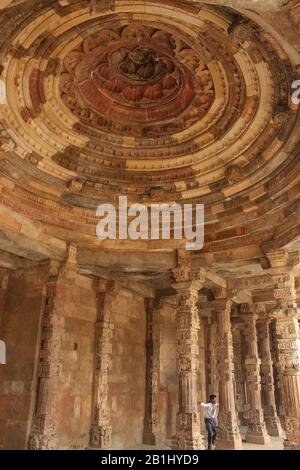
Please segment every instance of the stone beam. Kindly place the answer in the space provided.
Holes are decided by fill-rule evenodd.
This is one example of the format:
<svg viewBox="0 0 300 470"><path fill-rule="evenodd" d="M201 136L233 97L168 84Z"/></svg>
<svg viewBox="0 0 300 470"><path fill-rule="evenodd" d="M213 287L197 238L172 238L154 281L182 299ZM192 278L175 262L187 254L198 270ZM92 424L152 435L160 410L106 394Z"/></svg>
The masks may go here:
<svg viewBox="0 0 300 470"><path fill-rule="evenodd" d="M0 267L3 268L12 270L21 269L27 267L33 263L21 257L7 252L2 250L0 250Z"/></svg>
<svg viewBox="0 0 300 470"><path fill-rule="evenodd" d="M63 241L49 237L41 233L39 237L35 238L26 235L1 228L0 231L0 250L3 250L15 255L35 261L38 261L50 258L58 260L63 260L66 252L66 248L67 244Z"/></svg>
<svg viewBox="0 0 300 470"><path fill-rule="evenodd" d="M268 275L262 274L264 275L251 277L243 278L232 279L228 280L228 288L231 289L247 289L251 290L256 289L261 289L261 288L265 289L267 287L272 287L272 280L270 276Z"/></svg>
<svg viewBox="0 0 300 470"><path fill-rule="evenodd" d="M134 282L129 282L131 283L126 283L121 285L122 290L132 293L136 295L144 298L148 298L152 299L155 298L155 290L150 287L146 286L143 284L138 283Z"/></svg>
<svg viewBox="0 0 300 470"><path fill-rule="evenodd" d="M108 271L124 271L129 273L140 272L166 272L176 267L176 253L173 251L157 251L153 252L149 251L110 250L94 249L82 249L78 249L77 261L79 266L85 266L101 268Z"/></svg>

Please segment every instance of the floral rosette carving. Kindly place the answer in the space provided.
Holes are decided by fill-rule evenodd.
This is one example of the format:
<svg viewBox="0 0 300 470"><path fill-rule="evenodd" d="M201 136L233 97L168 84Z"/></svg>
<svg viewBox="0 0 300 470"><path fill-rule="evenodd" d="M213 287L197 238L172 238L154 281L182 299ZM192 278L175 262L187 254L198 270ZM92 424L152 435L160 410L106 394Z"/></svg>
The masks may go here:
<svg viewBox="0 0 300 470"><path fill-rule="evenodd" d="M78 116L81 121L101 129L107 128L108 114L110 129L116 133L124 132L135 135L140 133L141 122L145 127L143 131L146 135L152 135L165 129L166 132L179 131L191 125L205 115L213 103L215 93L211 73L197 53L186 44L176 39L169 33L144 26L133 24L125 27L117 32L113 30L105 29L86 38L78 48L69 52L64 59L64 70L60 78L61 97L67 107ZM181 118L175 124L174 119L179 116Z"/></svg>

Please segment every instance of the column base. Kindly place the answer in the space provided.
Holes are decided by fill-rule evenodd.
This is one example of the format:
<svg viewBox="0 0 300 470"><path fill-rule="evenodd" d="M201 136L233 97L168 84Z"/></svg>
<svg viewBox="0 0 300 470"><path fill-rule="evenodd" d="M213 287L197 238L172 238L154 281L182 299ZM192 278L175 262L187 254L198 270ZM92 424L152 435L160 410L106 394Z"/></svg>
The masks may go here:
<svg viewBox="0 0 300 470"><path fill-rule="evenodd" d="M177 436L173 436L172 439L171 449L174 450L205 450L204 443L203 445L202 437L192 438L183 437Z"/></svg>
<svg viewBox="0 0 300 470"><path fill-rule="evenodd" d="M200 417L198 412L194 412L190 413L177 413L176 431L176 435L172 439L172 450L204 450L203 439L200 429Z"/></svg>
<svg viewBox="0 0 300 470"><path fill-rule="evenodd" d="M38 432L33 432L29 435L28 442L28 450L53 450L58 449L58 442L55 434L45 435Z"/></svg>
<svg viewBox="0 0 300 470"><path fill-rule="evenodd" d="M267 418L269 417L265 417L266 428L269 435L269 436L278 437L282 437L284 436L284 432L281 426L279 418L273 417Z"/></svg>
<svg viewBox="0 0 300 470"><path fill-rule="evenodd" d="M226 439L220 438L217 437L216 444L216 449L219 450L243 450L242 440L241 437L234 438L230 439Z"/></svg>
<svg viewBox="0 0 300 470"><path fill-rule="evenodd" d="M300 450L300 442L290 441L287 439L285 439L283 445L284 443L284 450Z"/></svg>
<svg viewBox="0 0 300 470"><path fill-rule="evenodd" d="M158 445L161 441L161 435L159 432L155 433L151 432L144 432L143 440L143 444L148 445L154 446Z"/></svg>
<svg viewBox="0 0 300 470"><path fill-rule="evenodd" d="M253 429L253 424L251 427L251 424L247 431L246 438L246 442L256 444L264 445L270 442L270 437L265 429L258 429L255 425L256 429Z"/></svg>
<svg viewBox="0 0 300 470"><path fill-rule="evenodd" d="M94 448L103 449L109 450L111 448L112 444L111 440L112 430L111 426L104 425L104 426L93 425L92 427L90 444L90 448Z"/></svg>
<svg viewBox="0 0 300 470"><path fill-rule="evenodd" d="M239 427L237 424L237 420L235 412L227 411L223 411L219 413L219 417L218 419L219 423L217 432L216 445L218 449L226 449L239 450L243 449L241 436Z"/></svg>

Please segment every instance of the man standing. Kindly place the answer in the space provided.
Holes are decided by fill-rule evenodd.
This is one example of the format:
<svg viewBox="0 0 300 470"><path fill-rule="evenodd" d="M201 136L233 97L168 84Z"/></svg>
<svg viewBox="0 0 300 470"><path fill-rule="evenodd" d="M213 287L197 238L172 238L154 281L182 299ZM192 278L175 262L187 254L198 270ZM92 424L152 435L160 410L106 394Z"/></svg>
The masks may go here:
<svg viewBox="0 0 300 470"><path fill-rule="evenodd" d="M208 434L208 450L212 450L212 448L215 448L215 441L217 434L217 420L219 404L216 401L216 395L212 394L209 398L210 399L210 403L201 403L201 407L205 408L205 423Z"/></svg>

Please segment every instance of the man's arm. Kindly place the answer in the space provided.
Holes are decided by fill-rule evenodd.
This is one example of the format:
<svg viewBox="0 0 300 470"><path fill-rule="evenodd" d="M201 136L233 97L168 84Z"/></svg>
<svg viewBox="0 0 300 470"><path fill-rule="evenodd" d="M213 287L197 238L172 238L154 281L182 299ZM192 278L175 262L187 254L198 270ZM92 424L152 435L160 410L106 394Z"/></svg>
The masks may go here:
<svg viewBox="0 0 300 470"><path fill-rule="evenodd" d="M204 403L200 402L198 403L201 407L206 408L210 405L208 403Z"/></svg>

